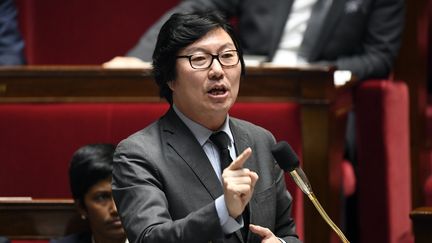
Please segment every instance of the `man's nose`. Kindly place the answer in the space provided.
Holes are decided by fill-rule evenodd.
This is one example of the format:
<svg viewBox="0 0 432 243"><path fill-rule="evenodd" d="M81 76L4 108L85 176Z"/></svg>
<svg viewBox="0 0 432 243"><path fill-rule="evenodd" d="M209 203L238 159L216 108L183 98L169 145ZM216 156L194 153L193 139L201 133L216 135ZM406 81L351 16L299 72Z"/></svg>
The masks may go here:
<svg viewBox="0 0 432 243"><path fill-rule="evenodd" d="M214 57L213 56L213 61L210 67L210 70L209 75L211 75L211 78L214 79L220 79L223 75L223 67L219 61L218 58Z"/></svg>

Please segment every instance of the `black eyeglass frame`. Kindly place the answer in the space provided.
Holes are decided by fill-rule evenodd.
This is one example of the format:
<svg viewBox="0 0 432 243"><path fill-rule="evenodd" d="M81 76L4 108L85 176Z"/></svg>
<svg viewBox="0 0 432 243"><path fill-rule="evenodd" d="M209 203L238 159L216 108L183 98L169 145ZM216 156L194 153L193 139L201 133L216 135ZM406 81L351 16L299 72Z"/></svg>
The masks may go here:
<svg viewBox="0 0 432 243"><path fill-rule="evenodd" d="M210 68L213 63L214 59L217 59L219 63L222 67L231 67L235 66L239 63L240 59L238 50L227 50L216 55L209 53L204 53L188 55L176 56L176 58L187 58L189 61L190 66L194 69L200 70L204 70ZM194 65L192 63L192 57L198 55L202 55L204 54L212 57L210 62L208 66L204 67L194 67ZM227 53L229 53L230 52L235 52L237 56L237 60L235 64L227 65L223 64L220 60L220 55Z"/></svg>

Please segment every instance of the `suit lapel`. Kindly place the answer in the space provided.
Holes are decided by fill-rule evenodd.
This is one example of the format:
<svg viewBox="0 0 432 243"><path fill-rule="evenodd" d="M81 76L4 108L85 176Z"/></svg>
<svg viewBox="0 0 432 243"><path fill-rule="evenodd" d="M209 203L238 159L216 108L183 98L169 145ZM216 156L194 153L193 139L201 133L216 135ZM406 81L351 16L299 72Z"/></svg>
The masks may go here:
<svg viewBox="0 0 432 243"><path fill-rule="evenodd" d="M162 136L163 141L174 150L176 154L167 154L166 156L173 159L180 159L189 166L202 183L205 188L211 195L213 199L215 199L220 196L223 192L222 186L213 169L209 160L204 151L192 133L176 114L172 108L171 108L161 121Z"/></svg>
<svg viewBox="0 0 432 243"><path fill-rule="evenodd" d="M237 155L241 154L246 148L250 147L253 152L255 148L251 138L249 136L248 132L244 130L241 126L237 125L237 121L232 117L230 120L230 127L234 138L236 150ZM257 164L258 162L255 153L252 154L245 163L244 167L249 169L253 171L257 171ZM253 223L254 221L253 217L252 208L255 208L255 204L254 200L250 200L249 204L246 208L249 212L249 223ZM244 243L240 230L236 231L237 237ZM250 231L249 234L250 236Z"/></svg>
<svg viewBox="0 0 432 243"><path fill-rule="evenodd" d="M335 23L340 17L343 12L344 4L345 0L318 0L314 6L308 24L306 31L305 31L302 43L300 47L299 54L304 57L310 62L316 61L324 47L324 44L334 29Z"/></svg>
<svg viewBox="0 0 432 243"><path fill-rule="evenodd" d="M241 126L238 126L236 121L233 117L230 120L230 127L234 138L236 150L237 155L240 155L246 148L251 147L252 151L254 151L253 145L250 138L248 133L244 130L243 130ZM246 167L252 170L256 171L256 159L254 155L254 153L253 152L250 158L245 162L244 167Z"/></svg>

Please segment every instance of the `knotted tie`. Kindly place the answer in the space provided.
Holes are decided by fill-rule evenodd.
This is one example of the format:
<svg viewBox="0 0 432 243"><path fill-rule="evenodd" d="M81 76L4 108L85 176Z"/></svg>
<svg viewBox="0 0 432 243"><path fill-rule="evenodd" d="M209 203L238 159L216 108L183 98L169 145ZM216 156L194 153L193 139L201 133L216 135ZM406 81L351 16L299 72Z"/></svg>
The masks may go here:
<svg viewBox="0 0 432 243"><path fill-rule="evenodd" d="M228 135L224 132L223 131L219 131L219 132L214 133L210 136L210 140L214 143L219 150L220 158L221 170L221 174L225 168L232 162L232 159L228 148L230 144L230 139Z"/></svg>
<svg viewBox="0 0 432 243"><path fill-rule="evenodd" d="M228 135L224 132L222 131L218 131L220 132L213 133L210 137L209 139L214 143L219 150L221 167L221 174L225 168L233 161L230 155L229 149L228 148L230 144L230 139ZM241 230L242 236L245 242L247 238L249 221L249 216L248 209L245 209L242 215L244 221L244 225L245 225Z"/></svg>

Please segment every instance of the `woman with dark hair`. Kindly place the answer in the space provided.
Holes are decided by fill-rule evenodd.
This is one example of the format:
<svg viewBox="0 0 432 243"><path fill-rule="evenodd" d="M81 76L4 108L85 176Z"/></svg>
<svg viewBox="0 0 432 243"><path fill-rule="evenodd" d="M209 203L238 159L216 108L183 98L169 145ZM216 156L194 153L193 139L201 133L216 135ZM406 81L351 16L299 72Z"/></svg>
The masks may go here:
<svg viewBox="0 0 432 243"><path fill-rule="evenodd" d="M121 243L127 242L125 234L112 197L112 191L111 187L114 146L110 144L91 144L80 148L74 154L70 162L69 173L70 187L78 212L83 220L87 220L90 227L90 232L86 232L70 235L57 240L51 240L51 243Z"/></svg>

